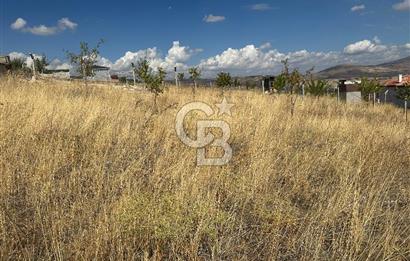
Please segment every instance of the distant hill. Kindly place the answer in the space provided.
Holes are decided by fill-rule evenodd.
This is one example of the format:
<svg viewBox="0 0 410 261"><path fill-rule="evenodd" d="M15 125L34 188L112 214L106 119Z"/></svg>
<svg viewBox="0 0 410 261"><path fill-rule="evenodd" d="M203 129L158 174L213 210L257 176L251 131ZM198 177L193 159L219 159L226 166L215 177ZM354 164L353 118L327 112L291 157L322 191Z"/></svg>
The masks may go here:
<svg viewBox="0 0 410 261"><path fill-rule="evenodd" d="M319 78L330 79L354 78L363 77L390 77L395 76L399 74L410 74L410 55L409 57L402 59L390 62L377 65L361 66L363 65L340 65L326 69L316 74Z"/></svg>

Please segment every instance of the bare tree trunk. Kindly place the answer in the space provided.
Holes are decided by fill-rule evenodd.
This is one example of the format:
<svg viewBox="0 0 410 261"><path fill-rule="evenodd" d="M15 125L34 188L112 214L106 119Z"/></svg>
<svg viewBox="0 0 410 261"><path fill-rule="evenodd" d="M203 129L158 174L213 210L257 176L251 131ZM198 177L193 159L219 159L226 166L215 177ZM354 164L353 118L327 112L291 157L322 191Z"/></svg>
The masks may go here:
<svg viewBox="0 0 410 261"><path fill-rule="evenodd" d="M405 105L404 111L405 109L405 119L407 123L408 121L408 114L407 111L408 113L408 108L406 107L408 107L407 104L408 106L408 102L406 98L404 105L405 103L404 107Z"/></svg>
<svg viewBox="0 0 410 261"><path fill-rule="evenodd" d="M295 105L297 100L297 97L295 97L291 96L291 116L293 117L295 109Z"/></svg>
<svg viewBox="0 0 410 261"><path fill-rule="evenodd" d="M85 66L84 64L80 65L82 66L82 74L85 87L88 88L87 78L86 74L87 75Z"/></svg>
<svg viewBox="0 0 410 261"><path fill-rule="evenodd" d="M192 89L193 98L195 99L196 91L196 81L194 81L194 85Z"/></svg>

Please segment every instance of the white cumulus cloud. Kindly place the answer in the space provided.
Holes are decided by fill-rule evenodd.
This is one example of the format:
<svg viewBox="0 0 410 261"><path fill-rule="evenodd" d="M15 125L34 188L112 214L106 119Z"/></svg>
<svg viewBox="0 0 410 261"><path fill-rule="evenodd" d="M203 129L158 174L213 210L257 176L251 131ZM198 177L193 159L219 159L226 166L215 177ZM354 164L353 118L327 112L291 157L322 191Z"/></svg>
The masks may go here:
<svg viewBox="0 0 410 261"><path fill-rule="evenodd" d="M350 44L344 48L344 53L347 54L354 55L352 54L369 53L373 53L380 52L386 50L386 46L380 44L380 40L376 37L374 41L367 40L363 40L355 43Z"/></svg>
<svg viewBox="0 0 410 261"><path fill-rule="evenodd" d="M204 21L208 23L212 23L221 22L225 20L226 18L225 16L221 16L210 14L208 15L207 15L203 18L203 22Z"/></svg>
<svg viewBox="0 0 410 261"><path fill-rule="evenodd" d="M309 69L316 64L319 64L324 68L340 62L338 53L334 52L325 53L317 52L310 52L306 50L301 50L287 53L283 53L275 49L271 50L253 45L248 45L239 49L229 48L220 54L206 59L202 60L199 66L203 70L204 74L210 77L221 71L227 71L237 75L247 75L274 74L280 72L282 68L282 63L280 62L288 58L291 63L292 67L296 67L303 70Z"/></svg>
<svg viewBox="0 0 410 261"><path fill-rule="evenodd" d="M57 59L53 59L49 64L47 67L48 70L68 70L72 68L72 66L68 63L60 61L62 60Z"/></svg>
<svg viewBox="0 0 410 261"><path fill-rule="evenodd" d="M401 2L397 3L393 5L393 9L399 11L405 11L410 10L410 0L404 0Z"/></svg>
<svg viewBox="0 0 410 261"><path fill-rule="evenodd" d="M38 26L31 27L25 28L23 28L23 31L33 33L31 34L42 36L46 36L55 34L58 32L58 28L56 27L48 27L44 25L40 25Z"/></svg>
<svg viewBox="0 0 410 261"><path fill-rule="evenodd" d="M297 68L303 71L315 67L316 71L340 64L377 64L402 58L410 55L410 43L398 45L382 45L380 40L376 37L372 40L365 40L347 45L344 49L339 51L319 52L315 52L307 50L298 50L290 52L282 52L273 48L271 44L267 43L258 47L252 44L247 45L241 48L228 48L224 51L213 56L202 59L199 63L195 64L190 63L191 59L202 50L200 49L195 49L183 45L178 41L174 41L168 51L163 54L155 47L134 51L128 51L121 57L114 62L102 57L97 57L97 64L100 65L110 67L113 73L124 74L130 75L131 69L131 63L136 63L141 59L147 59L150 63L151 68L155 70L159 67L164 68L172 77L174 65L178 67L178 71L186 72L189 67L195 66L199 66L202 71L202 77L213 77L218 73L222 71L228 72L234 75L249 75L278 74L282 69L282 60L288 59L291 68ZM75 69L65 61L55 59L50 62L48 69ZM23 53L14 52L9 54L12 59L20 58L25 60L26 64L31 67L32 59Z"/></svg>
<svg viewBox="0 0 410 261"><path fill-rule="evenodd" d="M77 23L73 22L68 18L63 18L58 21L58 25L61 30L69 29L72 30L77 29L75 28L79 25Z"/></svg>
<svg viewBox="0 0 410 261"><path fill-rule="evenodd" d="M17 18L15 22L11 24L10 28L11 27L14 30L18 30L23 28L27 23L23 18Z"/></svg>
<svg viewBox="0 0 410 261"><path fill-rule="evenodd" d="M125 55L114 62L111 67L115 71L131 71L131 63L137 63L141 59L146 59L150 62L150 66L154 69L161 67L170 73L176 65L180 70L185 70L189 67L185 64L194 55L202 51L201 49L193 49L187 46L182 46L179 41L174 41L172 46L168 51L165 57L160 53L156 47L143 50L139 50L135 52L127 51Z"/></svg>
<svg viewBox="0 0 410 261"><path fill-rule="evenodd" d="M186 46L181 46L179 41L174 41L172 46L168 51L168 53L165 61L171 64L179 63L183 63L187 61L195 54L202 51L201 49L191 49L190 47Z"/></svg>
<svg viewBox="0 0 410 261"><path fill-rule="evenodd" d="M381 45L379 39L376 37L374 41L366 40L346 46L345 50L340 51L318 52L314 52L306 50L300 50L286 53L273 49L267 49L253 45L248 45L240 49L229 48L221 53L201 61L199 66L203 72L204 76L211 77L221 71L229 72L235 75L250 75L273 74L279 73L282 69L281 61L288 58L291 67L300 69L302 71L309 69L313 67L318 71L333 66L341 64L377 64L405 57L410 55L410 46L404 45L391 45L389 46Z"/></svg>
<svg viewBox="0 0 410 261"><path fill-rule="evenodd" d="M68 18L63 18L59 20L55 26L37 25L39 26L27 26L27 22L22 18L18 18L10 27L15 30L18 30L22 32L30 33L35 35L44 36L53 35L66 30L68 29L70 30L74 30L77 28L78 24L73 22Z"/></svg>

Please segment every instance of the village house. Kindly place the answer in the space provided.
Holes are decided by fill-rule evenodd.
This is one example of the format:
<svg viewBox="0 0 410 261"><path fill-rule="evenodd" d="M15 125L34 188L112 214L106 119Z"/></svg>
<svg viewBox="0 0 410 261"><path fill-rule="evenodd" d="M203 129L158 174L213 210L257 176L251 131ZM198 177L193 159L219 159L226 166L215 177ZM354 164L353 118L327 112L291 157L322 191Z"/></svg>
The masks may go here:
<svg viewBox="0 0 410 261"><path fill-rule="evenodd" d="M400 76L385 80L380 80L379 82L383 88L376 96L376 100L380 103L390 103L401 107L404 106L404 101L397 98L397 91L399 88L403 88L407 85L410 85L410 75L402 76L404 75L398 75ZM360 90L360 86L361 80L340 80L338 85L339 91L340 99L348 103L361 102L362 100L362 94Z"/></svg>
<svg viewBox="0 0 410 261"><path fill-rule="evenodd" d="M384 86L384 90L379 95L383 100L386 103L390 103L403 107L404 105L404 101L397 98L397 91L399 88L403 88L407 85L408 86L410 86L410 75L402 76L404 75L398 75L400 76L394 78L383 81L380 83Z"/></svg>
<svg viewBox="0 0 410 261"><path fill-rule="evenodd" d="M94 65L92 69L94 76L90 77L88 77L89 80L96 81L111 81L110 68L108 67L96 65ZM69 72L70 78L75 79L82 79L82 77L77 68L74 67L69 70Z"/></svg>

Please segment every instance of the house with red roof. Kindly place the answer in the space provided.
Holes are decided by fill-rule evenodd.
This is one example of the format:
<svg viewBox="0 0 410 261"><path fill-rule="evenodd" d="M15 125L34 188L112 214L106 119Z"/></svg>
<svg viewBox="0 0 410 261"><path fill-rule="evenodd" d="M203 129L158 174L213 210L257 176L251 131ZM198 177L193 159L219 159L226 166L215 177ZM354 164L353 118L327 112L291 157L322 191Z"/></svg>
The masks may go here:
<svg viewBox="0 0 410 261"><path fill-rule="evenodd" d="M397 98L397 90L401 88L410 88L410 75L400 75L397 77L395 77L387 80L381 81L382 86L384 86L383 94L382 92L381 95L380 95L385 103L391 103L400 106L404 106L404 101Z"/></svg>

